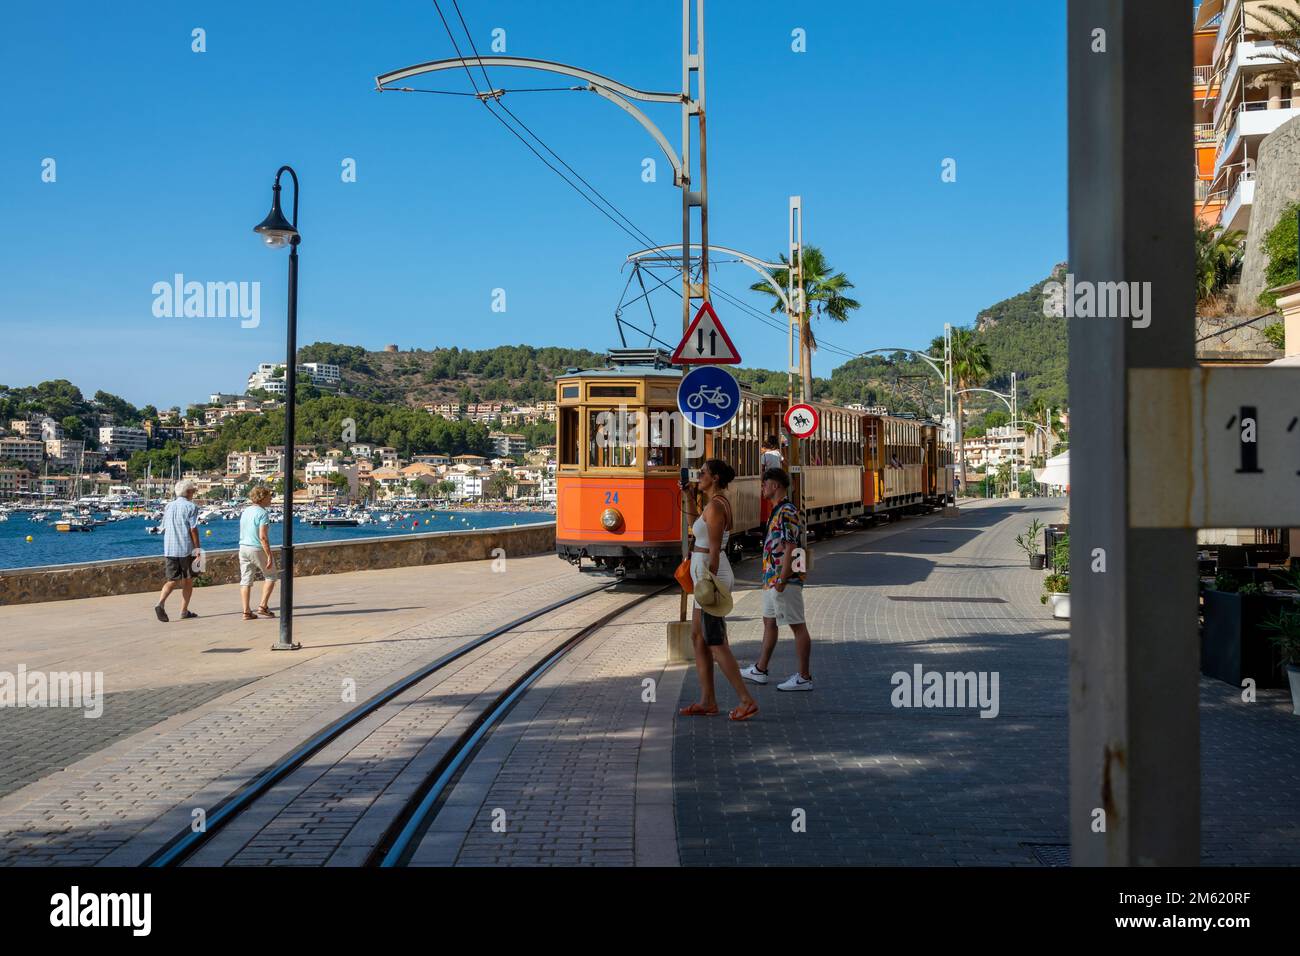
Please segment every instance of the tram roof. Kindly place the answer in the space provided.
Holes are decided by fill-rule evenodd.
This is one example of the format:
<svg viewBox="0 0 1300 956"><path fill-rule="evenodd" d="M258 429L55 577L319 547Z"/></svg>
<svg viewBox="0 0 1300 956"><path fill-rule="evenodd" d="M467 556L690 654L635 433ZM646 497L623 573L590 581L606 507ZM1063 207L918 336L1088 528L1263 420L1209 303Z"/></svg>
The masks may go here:
<svg viewBox="0 0 1300 956"><path fill-rule="evenodd" d="M655 367L647 365L639 367L633 366L625 366L596 369L571 370L556 376L557 379L581 378L637 378L650 377L681 378L684 370L674 367Z"/></svg>

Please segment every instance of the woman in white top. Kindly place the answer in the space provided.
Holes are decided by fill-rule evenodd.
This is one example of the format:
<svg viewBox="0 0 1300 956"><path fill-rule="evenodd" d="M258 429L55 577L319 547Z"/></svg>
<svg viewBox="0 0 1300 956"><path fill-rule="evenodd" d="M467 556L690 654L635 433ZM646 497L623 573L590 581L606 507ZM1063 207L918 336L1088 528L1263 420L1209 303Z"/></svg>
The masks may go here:
<svg viewBox="0 0 1300 956"><path fill-rule="evenodd" d="M762 451L760 465L760 476L770 468L783 468L783 461L777 436L770 435L762 442Z"/></svg>
<svg viewBox="0 0 1300 956"><path fill-rule="evenodd" d="M688 516L695 516L692 530L691 581L698 583L704 576L707 568L728 591L734 590L735 577L726 553L733 521L730 501L723 492L735 476L734 468L719 459L710 459L701 466L696 490L704 506L701 512L688 511ZM681 716L709 716L718 714L713 667L715 661L740 698L740 704L728 713L732 720L746 720L757 714L758 708L740 674L740 669L728 644L723 621L713 621L706 632L701 609L695 606L692 619L692 635L702 700L679 710Z"/></svg>

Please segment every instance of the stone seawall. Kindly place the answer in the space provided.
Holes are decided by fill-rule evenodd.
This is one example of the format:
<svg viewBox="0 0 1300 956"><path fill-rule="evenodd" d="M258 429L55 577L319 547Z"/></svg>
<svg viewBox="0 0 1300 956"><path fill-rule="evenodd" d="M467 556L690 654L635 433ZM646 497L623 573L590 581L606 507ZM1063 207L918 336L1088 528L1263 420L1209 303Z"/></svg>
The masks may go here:
<svg viewBox="0 0 1300 956"><path fill-rule="evenodd" d="M507 558L555 551L555 524L550 522L519 527L447 532L295 544L294 578L326 574L448 563L492 558L494 549L503 549ZM163 558L155 556L26 569L0 570L0 606L157 591L163 583ZM239 582L238 552L232 550L208 552L206 572L199 578L199 585L218 585Z"/></svg>

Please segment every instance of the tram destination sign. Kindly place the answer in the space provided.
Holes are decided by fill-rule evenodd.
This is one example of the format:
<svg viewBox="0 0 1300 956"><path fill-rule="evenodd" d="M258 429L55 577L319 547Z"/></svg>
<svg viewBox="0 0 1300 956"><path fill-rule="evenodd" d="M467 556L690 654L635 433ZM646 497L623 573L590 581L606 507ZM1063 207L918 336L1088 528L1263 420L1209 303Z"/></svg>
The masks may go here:
<svg viewBox="0 0 1300 956"><path fill-rule="evenodd" d="M1300 527L1300 367L1208 367L1185 369L1134 369L1129 371L1129 504L1130 526L1153 528L1207 528Z"/></svg>

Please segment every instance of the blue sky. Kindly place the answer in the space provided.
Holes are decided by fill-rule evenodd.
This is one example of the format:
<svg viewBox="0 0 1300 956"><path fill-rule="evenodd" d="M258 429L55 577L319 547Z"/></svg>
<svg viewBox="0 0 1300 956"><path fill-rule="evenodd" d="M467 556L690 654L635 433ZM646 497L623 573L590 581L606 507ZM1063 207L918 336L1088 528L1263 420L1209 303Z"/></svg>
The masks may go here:
<svg viewBox="0 0 1300 956"><path fill-rule="evenodd" d="M619 268L634 242L579 198L471 98L373 92L375 74L454 54L431 2L321 3L71 3L14 5L0 47L6 148L0 152L0 319L4 327L0 383L22 386L55 377L164 407L240 389L255 364L283 357L286 260L258 243L250 228L266 214L274 170L290 162L303 180L299 342L477 348L519 343L605 348L617 344L613 313L628 277ZM818 328L825 341L853 350L927 344L946 321L969 325L981 308L1030 286L1066 255L1064 3L1009 0L996 10L959 0L912 4L826 2L799 8L767 0L709 0L707 26L710 223L712 242L770 257L785 250L787 196L803 195L806 237L854 280L863 306L847 325ZM578 64L642 88L671 91L680 85L680 3L462 0L461 7L482 52L501 27L509 54ZM642 160L658 150L632 119L590 92L514 94L505 101L522 120L658 242L680 241L680 196L663 161L655 184L641 181ZM261 324L243 329L236 318L155 318L152 285L177 273L189 280L261 282ZM721 300L715 305L748 365L783 368L785 337ZM718 285L766 309L743 266L723 265L713 275ZM562 85L543 73L493 70L496 87ZM680 321L680 301L663 290L652 300L662 329ZM680 124L676 106L646 106L675 144ZM465 74L447 73L410 84L468 91ZM814 370L826 375L843 357L820 352ZM356 159L357 182L341 182L343 159ZM957 160L957 182L940 181L945 158ZM806 30L807 52L791 51L793 29ZM195 27L206 30L206 53L190 50ZM506 289L506 313L491 311L495 288ZM40 179L46 157L57 161L55 183Z"/></svg>

